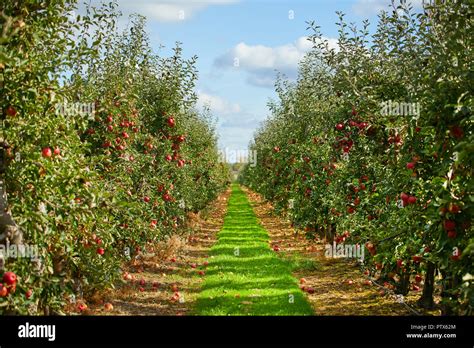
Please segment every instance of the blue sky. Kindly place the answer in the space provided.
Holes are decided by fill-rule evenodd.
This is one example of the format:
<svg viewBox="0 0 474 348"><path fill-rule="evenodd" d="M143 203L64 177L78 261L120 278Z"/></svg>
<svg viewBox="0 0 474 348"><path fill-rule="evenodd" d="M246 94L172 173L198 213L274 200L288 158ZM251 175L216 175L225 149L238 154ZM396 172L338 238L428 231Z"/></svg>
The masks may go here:
<svg viewBox="0 0 474 348"><path fill-rule="evenodd" d="M306 21L314 20L321 28L323 35L330 40L332 45L337 46L337 16L335 12L339 10L346 13L346 20L358 23L367 18L375 24L377 11L389 8L390 0L221 0L117 0L120 10L126 15L136 12L147 17L151 43L158 54L169 55L171 49L177 41L182 42L185 57L198 56L199 80L197 86L199 98L198 106L209 105L213 114L218 120L217 126L220 148L240 151L246 148L259 124L268 116L267 102L275 96L273 84L277 69L293 79L296 75L298 62L311 46L304 37L310 33L306 30ZM420 6L421 0L412 0L416 6ZM158 49L161 45L165 46L163 50Z"/></svg>

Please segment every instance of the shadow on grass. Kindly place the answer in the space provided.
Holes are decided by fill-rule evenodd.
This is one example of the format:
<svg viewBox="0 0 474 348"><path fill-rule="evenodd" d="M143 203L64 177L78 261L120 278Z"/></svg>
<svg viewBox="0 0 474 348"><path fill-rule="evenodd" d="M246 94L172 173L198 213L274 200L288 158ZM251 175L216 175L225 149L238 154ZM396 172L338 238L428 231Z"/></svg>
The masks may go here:
<svg viewBox="0 0 474 348"><path fill-rule="evenodd" d="M290 261L284 260L278 257L268 246L268 234L259 223L245 194L238 185L233 185L227 213L222 231L218 234L218 242L211 250L211 259L201 291L198 297L194 314L203 315L310 315L314 314L304 295L298 287L296 279L290 274L295 265Z"/></svg>

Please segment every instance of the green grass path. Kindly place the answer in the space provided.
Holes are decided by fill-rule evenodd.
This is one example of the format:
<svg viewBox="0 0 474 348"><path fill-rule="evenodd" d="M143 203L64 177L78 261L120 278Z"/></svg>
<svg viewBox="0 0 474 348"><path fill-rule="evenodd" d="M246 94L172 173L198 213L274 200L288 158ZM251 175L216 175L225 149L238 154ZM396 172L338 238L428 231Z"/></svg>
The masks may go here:
<svg viewBox="0 0 474 348"><path fill-rule="evenodd" d="M291 274L292 267L290 263L277 256L275 252L271 250L268 244L268 234L258 221L246 195L237 184L233 184L227 212L222 230L218 233L218 241L210 250L210 261L202 288L196 303L195 314L200 315L312 315L313 311L299 287L297 281Z"/></svg>

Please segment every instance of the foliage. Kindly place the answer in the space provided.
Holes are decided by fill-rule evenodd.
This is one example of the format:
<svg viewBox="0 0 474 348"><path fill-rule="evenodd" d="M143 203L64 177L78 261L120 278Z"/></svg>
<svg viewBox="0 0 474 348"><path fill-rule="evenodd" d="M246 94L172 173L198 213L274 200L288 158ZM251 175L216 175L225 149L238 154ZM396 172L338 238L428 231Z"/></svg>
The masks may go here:
<svg viewBox="0 0 474 348"><path fill-rule="evenodd" d="M89 6L86 15L70 16L75 5L72 1L56 0L47 2L25 1L11 1L3 4L1 11L0 82L2 86L0 140L4 145L1 153L4 164L2 180L5 184L11 214L22 231L25 243L39 247L40 259L21 258L5 260L4 270L14 272L18 277L16 288L0 299L0 311L5 313L44 314L62 313L65 305L98 289L111 286L121 275L121 265L144 250L155 241L183 231L188 212L202 210L228 183L227 168L218 162L216 136L209 116L196 111L193 88L197 77L195 66L196 57L189 60L183 59L181 46L177 46L172 57L165 58L154 55L149 45L143 17L133 16L130 27L121 34L116 27L118 16L113 3L96 8ZM70 110L67 106L91 104L88 113Z"/></svg>
<svg viewBox="0 0 474 348"><path fill-rule="evenodd" d="M298 82L292 83L280 78L276 86L279 100L270 104L272 115L258 131L250 148L257 152L259 161L256 167L247 166L240 180L272 201L278 211L288 215L296 228L304 229L310 237L317 235L325 237L330 241L365 244L368 250L365 266L371 274L378 277L402 294L419 287L413 276L424 274L424 290L419 303L425 306L433 305L433 280L441 287L442 307L445 314L472 314L474 296L472 280L473 265L472 202L473 125L472 64L472 8L464 1L436 2L418 14L407 5L395 6L391 13L381 12L375 34L369 34L369 23L365 21L361 30L346 23L340 12L338 49L331 49L314 23L309 23L313 49L300 64ZM414 107L403 114L388 105L389 100L393 103L404 103Z"/></svg>

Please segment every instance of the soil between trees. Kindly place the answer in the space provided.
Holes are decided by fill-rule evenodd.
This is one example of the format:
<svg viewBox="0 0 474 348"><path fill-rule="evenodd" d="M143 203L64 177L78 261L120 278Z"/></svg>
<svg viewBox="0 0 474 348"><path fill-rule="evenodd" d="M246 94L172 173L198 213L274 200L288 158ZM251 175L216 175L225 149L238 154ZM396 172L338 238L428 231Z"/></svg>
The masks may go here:
<svg viewBox="0 0 474 348"><path fill-rule="evenodd" d="M235 184L225 192L205 211L191 217L189 228L194 231L186 237L174 237L156 247L152 256L134 260L126 267L133 279L120 284L114 289L90 299L89 310L84 314L95 315L411 315L415 314L386 291L377 286L368 284L367 279L355 263L342 259L332 259L324 257L324 240L307 240L302 233L297 233L285 219L275 215L272 206L256 193ZM111 303L114 309L105 309L104 303ZM413 302L415 298L406 297L404 301Z"/></svg>

